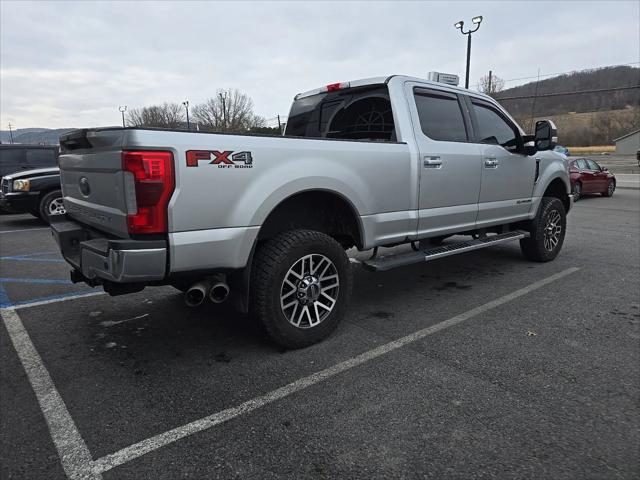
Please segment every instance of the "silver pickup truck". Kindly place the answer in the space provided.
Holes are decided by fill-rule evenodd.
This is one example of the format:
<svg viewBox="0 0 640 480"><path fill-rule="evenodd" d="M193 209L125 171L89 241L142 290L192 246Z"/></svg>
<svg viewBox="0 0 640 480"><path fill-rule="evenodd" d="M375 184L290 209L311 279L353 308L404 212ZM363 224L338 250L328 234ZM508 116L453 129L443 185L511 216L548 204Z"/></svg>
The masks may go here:
<svg viewBox="0 0 640 480"><path fill-rule="evenodd" d="M568 172L561 157L553 152L557 133L551 121L538 121L533 135L527 135L494 99L476 92L416 78L395 75L330 85L295 96L283 137L134 128L101 128L74 131L62 137L60 163L66 216L53 223L52 230L66 260L72 265L71 280L99 286L112 295L136 292L149 285L171 285L185 292L185 303L195 307L204 301L223 302L231 294L242 309L260 321L274 341L288 348L304 347L327 336L345 314L352 287L351 264L346 249L374 250L363 267L381 271L519 239L524 256L534 261L552 261L561 250L571 198ZM380 248L411 244L400 253L379 252ZM445 240L453 235L466 235L467 239Z"/></svg>

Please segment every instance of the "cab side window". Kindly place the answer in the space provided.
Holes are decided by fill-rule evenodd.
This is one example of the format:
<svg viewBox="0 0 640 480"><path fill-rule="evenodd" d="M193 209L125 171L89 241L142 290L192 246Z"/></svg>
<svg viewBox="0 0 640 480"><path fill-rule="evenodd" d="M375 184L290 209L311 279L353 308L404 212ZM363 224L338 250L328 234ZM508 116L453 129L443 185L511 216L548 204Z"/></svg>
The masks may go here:
<svg viewBox="0 0 640 480"><path fill-rule="evenodd" d="M588 169L594 171L600 171L600 168L596 162L592 160L588 159L586 159L586 161L588 165Z"/></svg>
<svg viewBox="0 0 640 480"><path fill-rule="evenodd" d="M435 90L416 88L414 91L414 96L421 128L423 133L432 140L456 142L467 142L468 138L462 111L458 99L457 95Z"/></svg>
<svg viewBox="0 0 640 480"><path fill-rule="evenodd" d="M480 101L472 100L477 123L477 136L479 143L500 145L509 151L516 151L518 147L519 134L516 128L501 115L496 109L485 103Z"/></svg>

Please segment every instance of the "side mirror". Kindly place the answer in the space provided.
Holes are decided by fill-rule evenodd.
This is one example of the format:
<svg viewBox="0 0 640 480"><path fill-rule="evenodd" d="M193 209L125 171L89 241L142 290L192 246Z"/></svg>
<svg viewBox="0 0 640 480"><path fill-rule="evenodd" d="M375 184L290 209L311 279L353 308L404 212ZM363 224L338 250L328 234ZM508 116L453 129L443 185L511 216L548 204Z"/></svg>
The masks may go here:
<svg viewBox="0 0 640 480"><path fill-rule="evenodd" d="M600 167L601 171L606 172L604 171L608 171L608 167L601 165Z"/></svg>
<svg viewBox="0 0 640 480"><path fill-rule="evenodd" d="M536 121L535 129L534 142L537 151L553 150L557 143L557 129L554 123L549 120Z"/></svg>

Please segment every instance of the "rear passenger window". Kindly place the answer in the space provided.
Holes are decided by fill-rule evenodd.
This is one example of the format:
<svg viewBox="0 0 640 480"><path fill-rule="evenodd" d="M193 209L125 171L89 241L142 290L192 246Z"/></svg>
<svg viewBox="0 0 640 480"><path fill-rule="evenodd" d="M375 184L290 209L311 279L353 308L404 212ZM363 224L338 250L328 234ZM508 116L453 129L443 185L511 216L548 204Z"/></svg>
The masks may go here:
<svg viewBox="0 0 640 480"><path fill-rule="evenodd" d="M39 166L56 166L57 162L57 157L54 150L50 149L32 149L26 151L27 164L34 167Z"/></svg>
<svg viewBox="0 0 640 480"><path fill-rule="evenodd" d="M468 139L462 111L456 95L446 93L420 89L414 89L414 96L422 131L429 138L440 141L466 142Z"/></svg>

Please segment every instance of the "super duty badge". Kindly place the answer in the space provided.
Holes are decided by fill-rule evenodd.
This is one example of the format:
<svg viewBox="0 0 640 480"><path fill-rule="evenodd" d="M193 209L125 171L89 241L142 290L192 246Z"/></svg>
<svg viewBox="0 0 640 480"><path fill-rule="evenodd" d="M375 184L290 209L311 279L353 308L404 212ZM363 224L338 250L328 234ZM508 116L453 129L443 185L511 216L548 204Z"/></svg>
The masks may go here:
<svg viewBox="0 0 640 480"><path fill-rule="evenodd" d="M216 165L220 168L252 168L253 164L252 155L250 151L243 151L235 153L232 151L223 151L213 150L209 151L199 150L190 150L186 152L186 163L188 167L198 167L200 161L208 161L210 165Z"/></svg>

